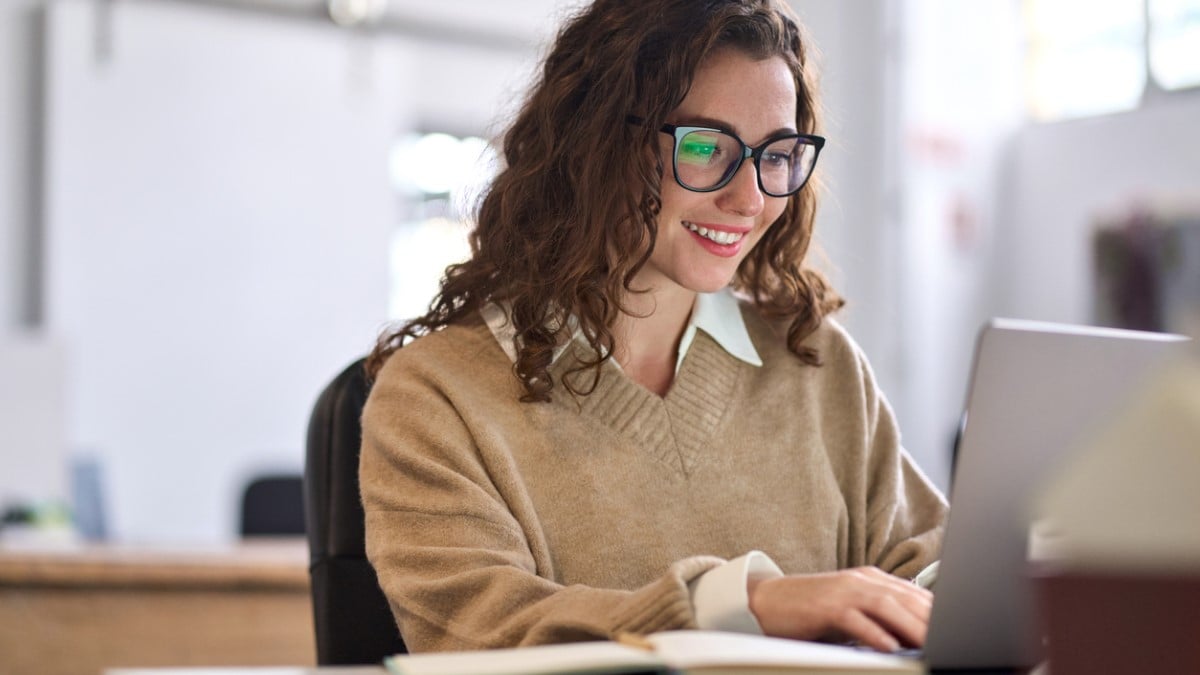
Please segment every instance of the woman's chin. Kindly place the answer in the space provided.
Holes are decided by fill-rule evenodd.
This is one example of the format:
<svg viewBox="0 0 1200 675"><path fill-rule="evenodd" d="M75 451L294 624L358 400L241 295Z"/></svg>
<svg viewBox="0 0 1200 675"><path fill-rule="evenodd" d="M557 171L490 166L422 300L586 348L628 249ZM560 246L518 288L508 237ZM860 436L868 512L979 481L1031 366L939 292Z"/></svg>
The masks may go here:
<svg viewBox="0 0 1200 675"><path fill-rule="evenodd" d="M733 274L727 274L723 275L713 275L695 279L689 279L685 285L688 289L698 293L715 293L721 291L732 283L733 279Z"/></svg>

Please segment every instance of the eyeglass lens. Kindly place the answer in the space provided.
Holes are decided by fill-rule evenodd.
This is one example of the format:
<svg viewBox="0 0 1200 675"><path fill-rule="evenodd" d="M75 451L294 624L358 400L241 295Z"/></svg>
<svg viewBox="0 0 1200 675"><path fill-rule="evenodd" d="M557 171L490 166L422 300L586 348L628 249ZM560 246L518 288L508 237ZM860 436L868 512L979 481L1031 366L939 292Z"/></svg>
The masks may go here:
<svg viewBox="0 0 1200 675"><path fill-rule="evenodd" d="M698 190L711 190L728 181L741 165L745 145L729 134L715 130L695 130L682 135L676 142L675 169L677 179L685 187ZM770 143L758 154L757 165L759 179L764 192L774 196L782 196L794 192L804 183L812 169L817 155L817 147L803 138L786 137Z"/></svg>

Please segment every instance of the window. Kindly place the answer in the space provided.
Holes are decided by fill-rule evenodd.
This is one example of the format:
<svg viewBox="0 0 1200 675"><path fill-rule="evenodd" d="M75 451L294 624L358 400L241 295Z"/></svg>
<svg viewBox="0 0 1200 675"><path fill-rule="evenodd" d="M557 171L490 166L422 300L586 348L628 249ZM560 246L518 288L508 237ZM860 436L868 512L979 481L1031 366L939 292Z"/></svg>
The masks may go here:
<svg viewBox="0 0 1200 675"><path fill-rule="evenodd" d="M1149 50L1150 69L1155 82L1164 89L1173 90L1200 85L1200 0L1149 0L1150 39Z"/></svg>
<svg viewBox="0 0 1200 675"><path fill-rule="evenodd" d="M1027 36L1027 100L1030 113L1037 120L1063 119L1133 109L1140 101L1146 83L1145 30L1145 12L1143 0L1026 0L1024 16Z"/></svg>
<svg viewBox="0 0 1200 675"><path fill-rule="evenodd" d="M1033 118L1044 121L1130 110L1139 106L1149 83L1169 91L1200 85L1200 0L1024 0L1023 13L1026 34L1027 108Z"/></svg>
<svg viewBox="0 0 1200 675"><path fill-rule="evenodd" d="M389 319L402 320L423 314L437 292L445 267L468 258L471 208L477 196L495 174L498 158L488 142L476 137L460 138L444 133L406 135L397 141L390 156L390 174L406 214L392 236L389 254Z"/></svg>
<svg viewBox="0 0 1200 675"><path fill-rule="evenodd" d="M466 260L469 255L468 237L471 227L464 221L435 216L417 221L402 223L393 234L389 252L389 278L390 282L388 315L391 320L404 320L424 314L439 289L440 281L448 265Z"/></svg>

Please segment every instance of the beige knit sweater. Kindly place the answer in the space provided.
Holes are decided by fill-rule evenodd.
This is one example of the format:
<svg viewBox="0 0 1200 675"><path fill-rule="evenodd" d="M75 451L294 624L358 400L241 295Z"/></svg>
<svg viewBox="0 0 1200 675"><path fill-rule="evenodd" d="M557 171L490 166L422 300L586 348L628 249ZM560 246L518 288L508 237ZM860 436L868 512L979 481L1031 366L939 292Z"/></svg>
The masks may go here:
<svg viewBox="0 0 1200 675"><path fill-rule="evenodd" d="M552 403L519 403L522 391L510 361L482 320L425 336L395 353L380 372L366 407L360 478L366 517L367 552L411 651L483 648L602 638L621 631L646 632L695 626L687 583L722 561L756 548L765 552L787 573L807 573L870 564L909 578L937 556L946 504L900 446L897 428L864 357L846 333L829 319L807 342L818 349L824 365L808 367L788 351L780 334L751 308L742 307L747 327L765 365L759 368L732 357L701 331L688 351L669 393L660 399L607 363L595 393L577 400L558 386ZM574 345L556 363L552 372L560 377L582 345Z"/></svg>

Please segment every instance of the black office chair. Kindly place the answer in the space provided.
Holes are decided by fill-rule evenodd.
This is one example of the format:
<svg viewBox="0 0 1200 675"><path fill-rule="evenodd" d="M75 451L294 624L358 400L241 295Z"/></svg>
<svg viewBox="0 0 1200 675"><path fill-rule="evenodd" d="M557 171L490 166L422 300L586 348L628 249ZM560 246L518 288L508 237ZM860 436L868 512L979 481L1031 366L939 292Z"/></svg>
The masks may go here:
<svg viewBox="0 0 1200 675"><path fill-rule="evenodd" d="M318 665L378 664L385 656L407 652L375 573L365 554L364 514L360 500L358 471L361 437L360 417L369 389L362 359L350 365L329 384L317 400L309 423L304 488L305 515L310 553L310 571Z"/></svg>
<svg viewBox="0 0 1200 675"><path fill-rule="evenodd" d="M243 492L241 501L240 532L242 536L294 536L306 534L302 493L302 476L286 474L258 476L249 482Z"/></svg>

